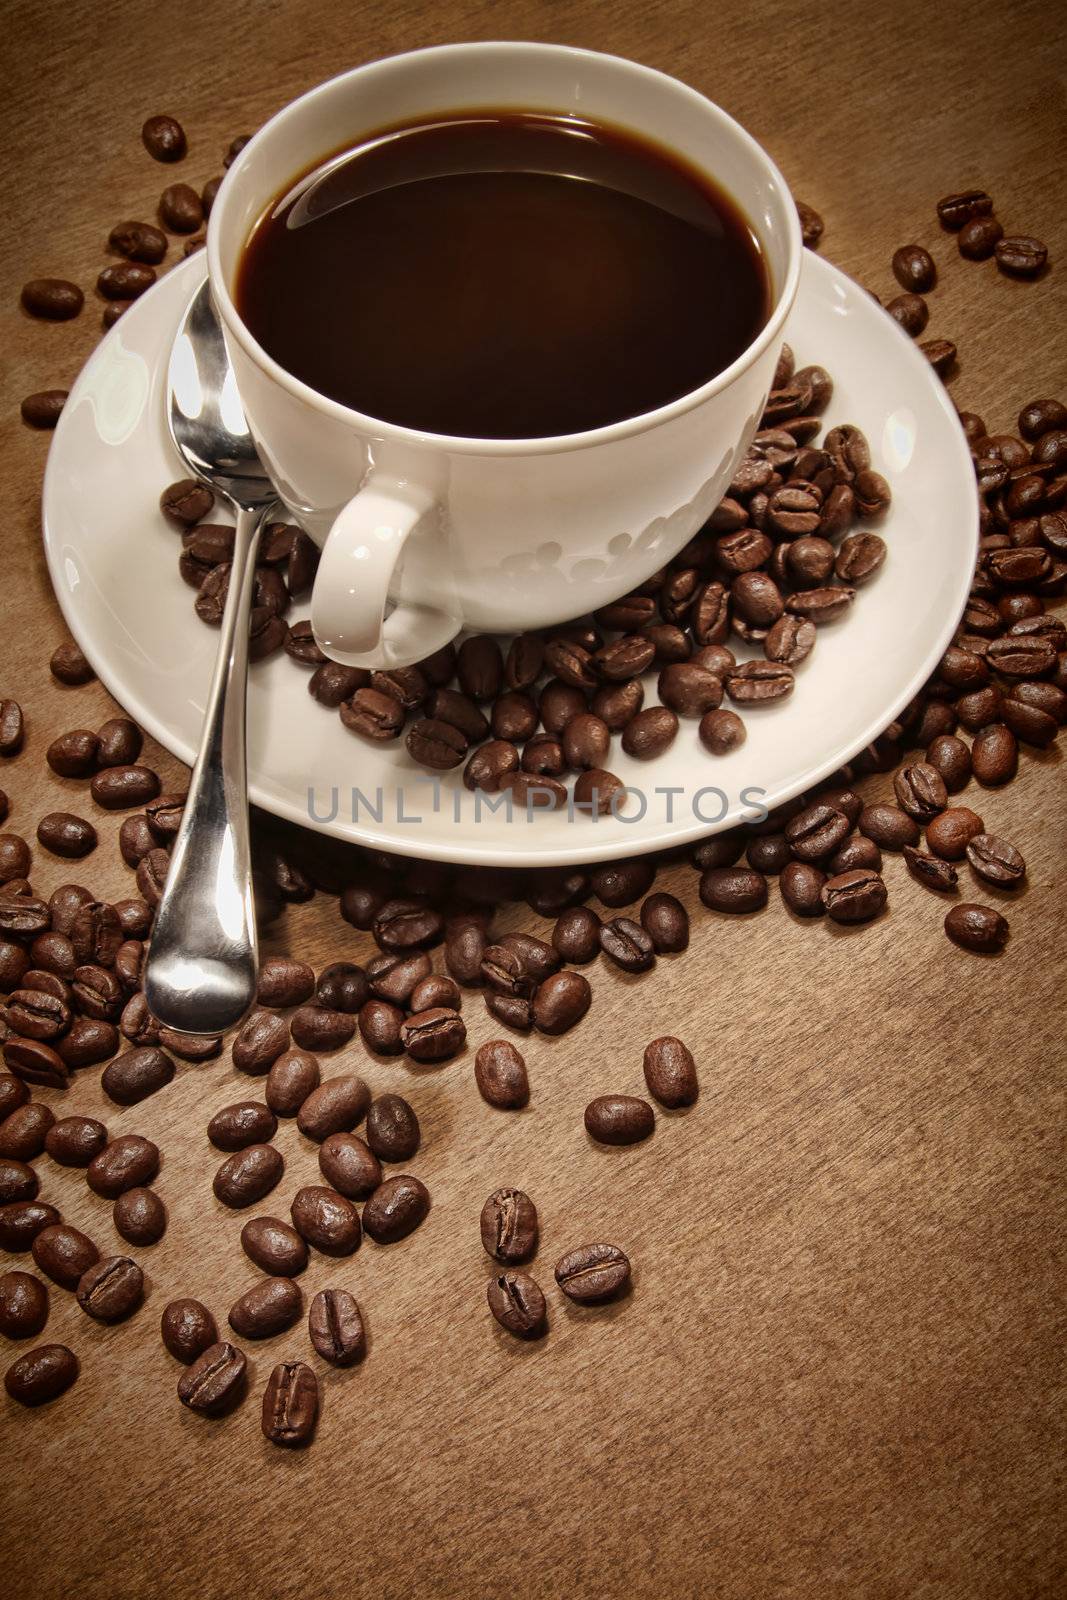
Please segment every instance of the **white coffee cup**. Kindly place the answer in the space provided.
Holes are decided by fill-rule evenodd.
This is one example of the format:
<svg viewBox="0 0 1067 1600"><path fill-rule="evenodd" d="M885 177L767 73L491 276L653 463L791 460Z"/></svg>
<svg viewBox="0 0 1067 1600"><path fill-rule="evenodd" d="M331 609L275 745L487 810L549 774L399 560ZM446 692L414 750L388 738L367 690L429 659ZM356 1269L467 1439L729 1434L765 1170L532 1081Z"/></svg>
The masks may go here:
<svg viewBox="0 0 1067 1600"><path fill-rule="evenodd" d="M209 270L248 422L280 496L323 550L310 606L313 631L320 647L334 659L358 667L400 666L424 658L465 629L509 632L542 627L594 610L641 584L685 544L718 503L758 425L798 285L802 246L795 205L776 166L750 136L717 106L677 80L624 59L563 46L502 42L434 47L377 61L332 79L281 110L240 152L218 193L207 232ZM382 126L485 106L548 111L602 120L650 136L713 177L736 202L757 233L771 281L771 313L757 338L731 366L693 392L641 416L576 434L534 439L478 439L431 434L374 419L318 393L279 366L254 339L236 310L232 291L241 254L253 225L291 179L325 157Z"/></svg>

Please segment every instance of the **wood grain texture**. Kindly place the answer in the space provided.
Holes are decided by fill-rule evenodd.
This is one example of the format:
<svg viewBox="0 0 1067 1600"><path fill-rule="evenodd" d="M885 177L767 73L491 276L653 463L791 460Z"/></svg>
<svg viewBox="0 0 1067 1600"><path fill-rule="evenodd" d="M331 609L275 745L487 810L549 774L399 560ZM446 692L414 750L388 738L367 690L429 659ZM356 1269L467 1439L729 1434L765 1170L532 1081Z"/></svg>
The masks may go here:
<svg viewBox="0 0 1067 1600"><path fill-rule="evenodd" d="M170 1232L144 1260L148 1304L129 1326L97 1327L58 1289L46 1337L70 1342L83 1362L78 1386L56 1405L26 1414L3 1397L2 1588L13 1597L269 1596L667 1596L1007 1600L1064 1593L1064 873L1067 816L1060 753L1025 754L1016 784L964 797L1027 854L1030 883L1011 905L1012 941L1001 959L968 958L942 935L943 904L889 861L890 912L873 927L852 931L795 922L779 904L737 921L703 912L687 866L660 873L695 914L692 948L639 981L596 966L594 1012L572 1035L528 1044L533 1101L525 1114L493 1113L476 1095L472 1050L492 1033L477 996L465 998L471 1048L438 1072L366 1060L356 1048L326 1062L408 1095L424 1126L414 1167L434 1193L431 1217L409 1240L332 1264L317 1256L301 1283L307 1297L329 1282L354 1289L369 1324L371 1350L360 1369L327 1373L318 1439L303 1455L274 1451L259 1434L259 1393L275 1360L309 1354L303 1329L249 1350L254 1391L234 1418L209 1424L182 1410L156 1324L173 1294L200 1295L219 1318L255 1275L237 1243L242 1220L212 1198L208 1116L258 1088L224 1062L191 1068L146 1105L119 1113L84 1073L62 1104L159 1140ZM1067 392L1065 14L1044 3L805 7L773 0L709 7L691 0L502 0L496 4L256 0L173 5L11 0L3 10L9 61L0 116L9 174L0 244L4 526L0 691L25 705L26 752L0 772L19 832L57 805L92 813L89 797L45 768L46 743L66 727L99 724L111 704L99 685L61 691L46 666L64 631L39 552L38 497L47 444L16 421L22 393L71 381L99 334L96 296L73 326L34 324L16 306L21 282L47 272L92 285L115 221L149 216L166 182L210 178L228 141L325 76L376 55L444 40L545 38L621 52L680 75L733 111L769 148L795 189L827 216L824 253L884 296L896 244L928 242L944 269L929 332L960 343L956 398L1004 430L1033 395ZM527 1348L499 1333L487 1315L477 1213L499 1183L523 1185L540 1205L543 1241L533 1270L550 1296L550 1336ZM594 1092L640 1090L643 1043L667 1030L687 1038L701 1069L701 1101L634 1150L597 1151L585 1140L580 1113ZM1037 286L959 260L932 220L938 195L975 182L989 188L1007 225L1047 239L1055 266ZM569 1307L553 1287L551 1265L567 1247L600 1236L624 1245L636 1266L633 1295L602 1310ZM287 912L268 942L316 963L369 954L321 896ZM102 846L74 871L37 853L35 884L87 879L113 898L132 890L114 845L119 819L95 815ZM42 1191L108 1250L119 1248L108 1210L77 1174L41 1159ZM143 117L165 109L182 118L191 153L178 171L150 163L137 137ZM285 1216L294 1189L318 1174L313 1148L285 1124L286 1178L262 1210ZM546 929L515 907L503 925Z"/></svg>

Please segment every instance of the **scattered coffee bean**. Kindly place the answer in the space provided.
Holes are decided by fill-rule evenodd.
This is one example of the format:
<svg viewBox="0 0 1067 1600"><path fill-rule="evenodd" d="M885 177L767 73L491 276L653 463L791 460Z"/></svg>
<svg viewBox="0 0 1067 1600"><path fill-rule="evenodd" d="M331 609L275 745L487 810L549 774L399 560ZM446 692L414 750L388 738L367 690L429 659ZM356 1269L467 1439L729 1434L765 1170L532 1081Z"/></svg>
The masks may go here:
<svg viewBox="0 0 1067 1600"><path fill-rule="evenodd" d="M692 1054L681 1040L671 1036L654 1039L644 1050L644 1073L647 1086L654 1099L667 1109L677 1109L694 1104L699 1094L695 1063Z"/></svg>
<svg viewBox="0 0 1067 1600"><path fill-rule="evenodd" d="M539 1232L538 1214L533 1201L523 1190L512 1188L501 1188L490 1195L482 1208L480 1219L480 1231L483 1247L489 1255L502 1262L513 1265L529 1260L536 1251Z"/></svg>
<svg viewBox="0 0 1067 1600"><path fill-rule="evenodd" d="M532 1002L533 1022L541 1033L557 1035L567 1031L583 1018L591 1005L592 993L587 979L581 974L571 971L563 971L551 975L539 986Z"/></svg>
<svg viewBox="0 0 1067 1600"><path fill-rule="evenodd" d="M0 756L9 758L18 754L23 745L25 728L22 708L14 699L0 699Z"/></svg>
<svg viewBox="0 0 1067 1600"><path fill-rule="evenodd" d="M219 1416L232 1409L243 1396L246 1380L247 1359L242 1351L228 1342L219 1342L209 1346L197 1356L179 1380L178 1395L181 1402L195 1412L208 1416Z"/></svg>
<svg viewBox="0 0 1067 1600"><path fill-rule="evenodd" d="M28 313L38 318L55 321L67 321L78 315L84 303L84 294L78 286L70 281L57 278L40 278L26 282L21 293L21 304Z"/></svg>
<svg viewBox="0 0 1067 1600"><path fill-rule="evenodd" d="M487 1285L487 1299L490 1311L499 1325L514 1336L523 1339L536 1339L544 1333L547 1325L547 1307L543 1293L534 1279L528 1273L509 1271L492 1276Z"/></svg>
<svg viewBox="0 0 1067 1600"><path fill-rule="evenodd" d="M96 1320L105 1323L114 1323L125 1319L138 1308L143 1298L144 1280L141 1268L130 1258L121 1256L110 1256L101 1259L88 1268L81 1276L77 1285L76 1298L81 1309Z"/></svg>
<svg viewBox="0 0 1067 1600"><path fill-rule="evenodd" d="M370 1102L370 1091L365 1081L356 1074L345 1074L328 1079L310 1092L303 1101L297 1113L297 1125L304 1136L320 1143L331 1134L349 1131L357 1125L366 1113Z"/></svg>
<svg viewBox="0 0 1067 1600"><path fill-rule="evenodd" d="M949 892L955 888L958 880L956 869L948 862L939 857L923 853L919 850L905 845L903 853L907 865L913 876L926 886L938 891Z"/></svg>
<svg viewBox="0 0 1067 1600"><path fill-rule="evenodd" d="M828 875L818 867L798 860L793 860L785 864L779 877L779 887L784 902L793 913L800 916L817 916L823 914L822 889ZM837 866L835 857L831 861L831 870L838 871L847 869Z"/></svg>
<svg viewBox="0 0 1067 1600"><path fill-rule="evenodd" d="M19 1271L9 1271L0 1276L0 1334L9 1339L14 1340L36 1337L46 1325L49 1309L48 1291L43 1283L31 1274Z"/></svg>
<svg viewBox="0 0 1067 1600"><path fill-rule="evenodd" d="M39 1102L30 1102L12 1110L0 1125L0 1158L23 1162L29 1162L37 1158L45 1148L48 1135L55 1123L54 1115L50 1108Z"/></svg>
<svg viewBox="0 0 1067 1600"><path fill-rule="evenodd" d="M323 1186L306 1186L297 1191L291 1206L291 1217L295 1229L304 1240L322 1253L334 1257L349 1256L359 1247L362 1234L359 1214L350 1200L334 1190Z"/></svg>
<svg viewBox="0 0 1067 1600"><path fill-rule="evenodd" d="M649 1137L654 1130L655 1120L652 1108L647 1101L629 1095L605 1095L595 1099L587 1105L584 1115L585 1128L591 1137L601 1143L616 1145L632 1144Z"/></svg>
<svg viewBox="0 0 1067 1600"><path fill-rule="evenodd" d="M159 1170L160 1154L158 1147L151 1141L139 1135L127 1134L112 1139L91 1161L86 1171L86 1178L90 1188L98 1195L113 1200L129 1189L146 1185L152 1182Z"/></svg>
<svg viewBox="0 0 1067 1600"><path fill-rule="evenodd" d="M263 1396L261 1423L263 1435L270 1443L285 1448L300 1448L309 1444L314 1434L319 1408L318 1380L310 1367L301 1362L281 1362L272 1371Z"/></svg>
<svg viewBox="0 0 1067 1600"><path fill-rule="evenodd" d="M170 1301L162 1313L160 1328L163 1342L170 1354L187 1366L193 1363L216 1343L218 1337L215 1319L201 1302L189 1297Z"/></svg>
<svg viewBox="0 0 1067 1600"><path fill-rule="evenodd" d="M895 297L886 303L885 309L900 325L908 334L915 338L925 330L929 316L929 308L922 296L913 292L906 292Z"/></svg>
<svg viewBox="0 0 1067 1600"><path fill-rule="evenodd" d="M945 930L951 940L966 950L977 953L989 954L999 952L1006 944L1010 931L1008 921L993 908L973 903L962 903L950 909L945 918Z"/></svg>
<svg viewBox="0 0 1067 1600"><path fill-rule="evenodd" d="M594 1303L615 1298L628 1287L631 1276L631 1265L627 1256L618 1246L607 1243L593 1243L579 1247L560 1258L555 1267L555 1279L561 1290L572 1300L580 1304Z"/></svg>
<svg viewBox="0 0 1067 1600"><path fill-rule="evenodd" d="M314 1004L300 1006L289 1018L293 1041L301 1048L313 1052L330 1052L341 1048L350 1041L356 1030L356 1019L345 1012L330 1009Z"/></svg>
<svg viewBox="0 0 1067 1600"><path fill-rule="evenodd" d="M80 859L95 849L98 842L97 832L91 823L69 812L52 812L44 816L37 825L36 835L38 842L53 854L69 859Z"/></svg>
<svg viewBox="0 0 1067 1600"><path fill-rule="evenodd" d="M958 247L960 255L967 259L976 260L984 260L993 255L996 246L1003 237L1003 227L993 215L974 216L963 225L958 235Z"/></svg>
<svg viewBox="0 0 1067 1600"><path fill-rule="evenodd" d="M267 1076L265 1096L268 1107L276 1116L285 1117L296 1116L307 1097L319 1086L321 1075L319 1064L315 1056L300 1050L293 1049L285 1051L273 1064Z"/></svg>
<svg viewBox="0 0 1067 1600"><path fill-rule="evenodd" d="M461 992L457 984L450 978L437 974L431 974L419 980L410 994L408 1003L412 1012L416 1013L437 1008L456 1010L460 1009L462 1002Z"/></svg>
<svg viewBox="0 0 1067 1600"><path fill-rule="evenodd" d="M274 1276L259 1281L241 1295L230 1308L228 1322L235 1333L244 1338L259 1339L272 1337L292 1326L302 1313L303 1299L300 1289L290 1278Z"/></svg>
<svg viewBox="0 0 1067 1600"><path fill-rule="evenodd" d="M648 896L642 904L640 914L641 925L650 938L656 954L674 954L687 950L689 942L689 917L684 905L673 895L666 893L655 893Z"/></svg>
<svg viewBox="0 0 1067 1600"><path fill-rule="evenodd" d="M157 1092L172 1081L175 1071L174 1063L166 1053L156 1048L148 1047L128 1051L111 1062L105 1069L101 1079L101 1086L110 1099L122 1106L131 1106Z"/></svg>
<svg viewBox="0 0 1067 1600"><path fill-rule="evenodd" d="M972 743L971 756L973 775L978 782L985 786L999 786L1014 777L1018 767L1018 748L1015 736L1004 723L994 723L980 730Z"/></svg>
<svg viewBox="0 0 1067 1600"><path fill-rule="evenodd" d="M362 1360L366 1352L366 1332L358 1303L349 1291L341 1289L326 1289L316 1294L311 1304L309 1315L309 1333L311 1342L317 1354L332 1365L343 1369Z"/></svg>
<svg viewBox="0 0 1067 1600"><path fill-rule="evenodd" d="M985 881L1000 887L1011 887L1021 882L1026 874L1026 865L1022 854L1008 841L991 834L979 833L969 840L966 847L966 857L973 871Z"/></svg>
<svg viewBox="0 0 1067 1600"><path fill-rule="evenodd" d="M825 225L822 216L809 205L801 201L795 201L800 222L803 245L814 249L818 244L823 234Z"/></svg>
<svg viewBox="0 0 1067 1600"><path fill-rule="evenodd" d="M288 1007L301 1005L315 993L316 980L313 968L306 963L287 957L267 957L261 963L257 987L257 1001L259 1005L270 1007Z"/></svg>
<svg viewBox="0 0 1067 1600"><path fill-rule="evenodd" d="M54 1400L72 1386L79 1374L79 1366L76 1356L68 1347L57 1343L38 1347L17 1359L5 1374L5 1389L10 1397L24 1406L36 1406Z"/></svg>
<svg viewBox="0 0 1067 1600"><path fill-rule="evenodd" d="M275 1276L292 1277L302 1272L307 1265L308 1255L306 1243L295 1229L280 1219L267 1216L251 1218L241 1230L241 1246L250 1259L267 1274Z"/></svg>
<svg viewBox="0 0 1067 1600"><path fill-rule="evenodd" d="M69 393L66 389L53 388L32 393L24 397L20 404L20 412L22 419L28 426L40 430L50 430L56 427Z"/></svg>
<svg viewBox="0 0 1067 1600"><path fill-rule="evenodd" d="M145 148L153 159L165 163L176 162L185 156L187 149L186 135L181 125L173 116L158 113L148 118L142 126L141 135Z"/></svg>
<svg viewBox="0 0 1067 1600"><path fill-rule="evenodd" d="M72 1291L76 1289L83 1274L99 1260L99 1252L95 1244L83 1233L68 1224L58 1223L46 1227L35 1235L31 1248L34 1261L40 1270L61 1287Z"/></svg>
<svg viewBox="0 0 1067 1600"><path fill-rule="evenodd" d="M267 1143L273 1138L277 1128L277 1119L269 1107L259 1102L244 1101L224 1107L211 1118L207 1130L208 1139L218 1149L229 1152L241 1150L250 1145Z"/></svg>
<svg viewBox="0 0 1067 1600"><path fill-rule="evenodd" d="M49 1156L61 1165L75 1167L87 1167L94 1157L104 1149L108 1141L108 1133L104 1124L95 1119L83 1116L68 1116L55 1122L48 1128L44 1141L44 1147ZM6 1124L0 1124L1 1135Z"/></svg>
<svg viewBox="0 0 1067 1600"><path fill-rule="evenodd" d="M868 869L857 869L828 878L821 891L824 908L831 920L841 923L856 923L871 920L884 909L888 898L885 883L878 873Z"/></svg>
<svg viewBox="0 0 1067 1600"><path fill-rule="evenodd" d="M318 1159L321 1173L327 1184L348 1199L366 1199L382 1182L381 1164L364 1139L348 1131L330 1134L320 1145Z"/></svg>
<svg viewBox="0 0 1067 1600"><path fill-rule="evenodd" d="M892 269L895 277L903 289L925 294L935 286L937 276L935 264L928 251L917 245L906 245L897 249L892 258Z"/></svg>
<svg viewBox="0 0 1067 1600"><path fill-rule="evenodd" d="M858 820L859 831L883 850L902 850L905 845L917 845L919 838L919 828L914 818L896 806L885 804L876 804L863 807Z"/></svg>
<svg viewBox="0 0 1067 1600"><path fill-rule="evenodd" d="M992 213L993 203L989 195L980 189L974 189L944 196L937 204L937 213L942 227L949 231L958 231L973 218L987 216Z"/></svg>
<svg viewBox="0 0 1067 1600"><path fill-rule="evenodd" d="M250 1145L230 1155L219 1167L213 1181L213 1189L216 1196L223 1204L234 1209L240 1209L260 1201L278 1184L284 1171L284 1161L279 1151L269 1144Z"/></svg>
<svg viewBox="0 0 1067 1600"><path fill-rule="evenodd" d="M728 913L745 913L758 910L766 905L768 894L766 878L760 873L743 867L712 867L702 874L699 889L701 901L711 910Z"/></svg>
<svg viewBox="0 0 1067 1600"><path fill-rule="evenodd" d="M148 1247L158 1242L165 1232L167 1224L167 1213L165 1205L155 1191L145 1187L135 1187L116 1197L113 1208L113 1222L117 1231L127 1242L140 1247Z"/></svg>
<svg viewBox="0 0 1067 1600"><path fill-rule="evenodd" d="M153 267L132 261L107 266L99 274L96 281L97 290L107 300L128 303L142 294L156 282L156 272Z"/></svg>
<svg viewBox="0 0 1067 1600"><path fill-rule="evenodd" d="M368 1050L381 1055L397 1055L405 1049L401 1037L401 1030L405 1020L404 1015L397 1007L384 1000L373 998L365 1003L358 1014L358 1025L361 1037Z"/></svg>
<svg viewBox="0 0 1067 1600"><path fill-rule="evenodd" d="M411 1233L426 1218L430 1205L429 1191L416 1177L405 1174L385 1180L368 1200L363 1211L363 1226L367 1234L379 1244L395 1242Z"/></svg>
<svg viewBox="0 0 1067 1600"><path fill-rule="evenodd" d="M160 793L161 784L157 774L144 766L129 765L125 766L110 766L96 773L91 782L90 791L95 802L105 810L117 810L141 807Z"/></svg>
<svg viewBox="0 0 1067 1600"><path fill-rule="evenodd" d="M421 1063L437 1062L451 1058L462 1049L466 1041L466 1026L458 1012L442 1007L437 1007L410 1016L401 1026L400 1035L402 1045L412 1059Z"/></svg>
<svg viewBox="0 0 1067 1600"><path fill-rule="evenodd" d="M615 917L602 924L599 934L601 948L611 961L626 972L635 973L649 970L655 963L655 948L652 938L642 925L627 917Z"/></svg>
<svg viewBox="0 0 1067 1600"><path fill-rule="evenodd" d="M203 204L197 191L185 183L177 183L167 187L159 197L159 215L164 227L173 232L184 234L194 233L202 226L204 218Z"/></svg>
<svg viewBox="0 0 1067 1600"><path fill-rule="evenodd" d="M1027 236L1003 237L996 242L994 252L997 266L1002 273L1013 277L1034 278L1043 270L1047 260L1047 247L1041 240Z"/></svg>
<svg viewBox="0 0 1067 1600"><path fill-rule="evenodd" d="M746 732L743 722L737 714L726 708L707 712L700 720L699 736L706 749L714 755L726 755L738 748L744 743Z"/></svg>
<svg viewBox="0 0 1067 1600"><path fill-rule="evenodd" d="M251 1013L234 1039L232 1047L233 1065L239 1070L252 1075L264 1075L290 1046L289 1028L285 1020L275 1013L258 1010Z"/></svg>

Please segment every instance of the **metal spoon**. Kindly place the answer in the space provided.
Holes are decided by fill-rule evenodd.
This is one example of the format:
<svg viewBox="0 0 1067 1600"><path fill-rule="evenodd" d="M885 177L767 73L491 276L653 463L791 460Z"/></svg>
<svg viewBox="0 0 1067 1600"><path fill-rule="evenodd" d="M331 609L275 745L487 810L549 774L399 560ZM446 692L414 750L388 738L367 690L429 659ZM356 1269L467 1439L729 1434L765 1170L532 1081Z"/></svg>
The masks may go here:
<svg viewBox="0 0 1067 1600"><path fill-rule="evenodd" d="M251 880L245 734L248 622L259 533L266 511L278 498L250 435L207 281L190 305L172 351L168 377L170 430L178 451L193 474L229 503L237 514L232 567L214 674L205 710L201 744L147 954L143 986L148 1005L160 1023L180 1031L213 1035L237 1024L255 998L257 978L257 939Z"/></svg>

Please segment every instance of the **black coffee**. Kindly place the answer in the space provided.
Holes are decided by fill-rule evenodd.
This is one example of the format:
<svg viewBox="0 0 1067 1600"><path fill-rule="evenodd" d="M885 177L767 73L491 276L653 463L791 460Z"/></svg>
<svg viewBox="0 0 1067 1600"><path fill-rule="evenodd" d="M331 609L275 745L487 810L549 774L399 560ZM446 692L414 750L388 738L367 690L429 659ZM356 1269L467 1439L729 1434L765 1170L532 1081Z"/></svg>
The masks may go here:
<svg viewBox="0 0 1067 1600"><path fill-rule="evenodd" d="M254 336L283 367L318 391L374 417L421 430L464 436L515 438L573 433L644 413L696 388L724 369L751 343L769 314L769 284L760 248L749 223L723 192L678 157L619 128L537 113L478 111L384 132L326 161L292 183L256 224L241 261L236 290L237 307Z"/></svg>

